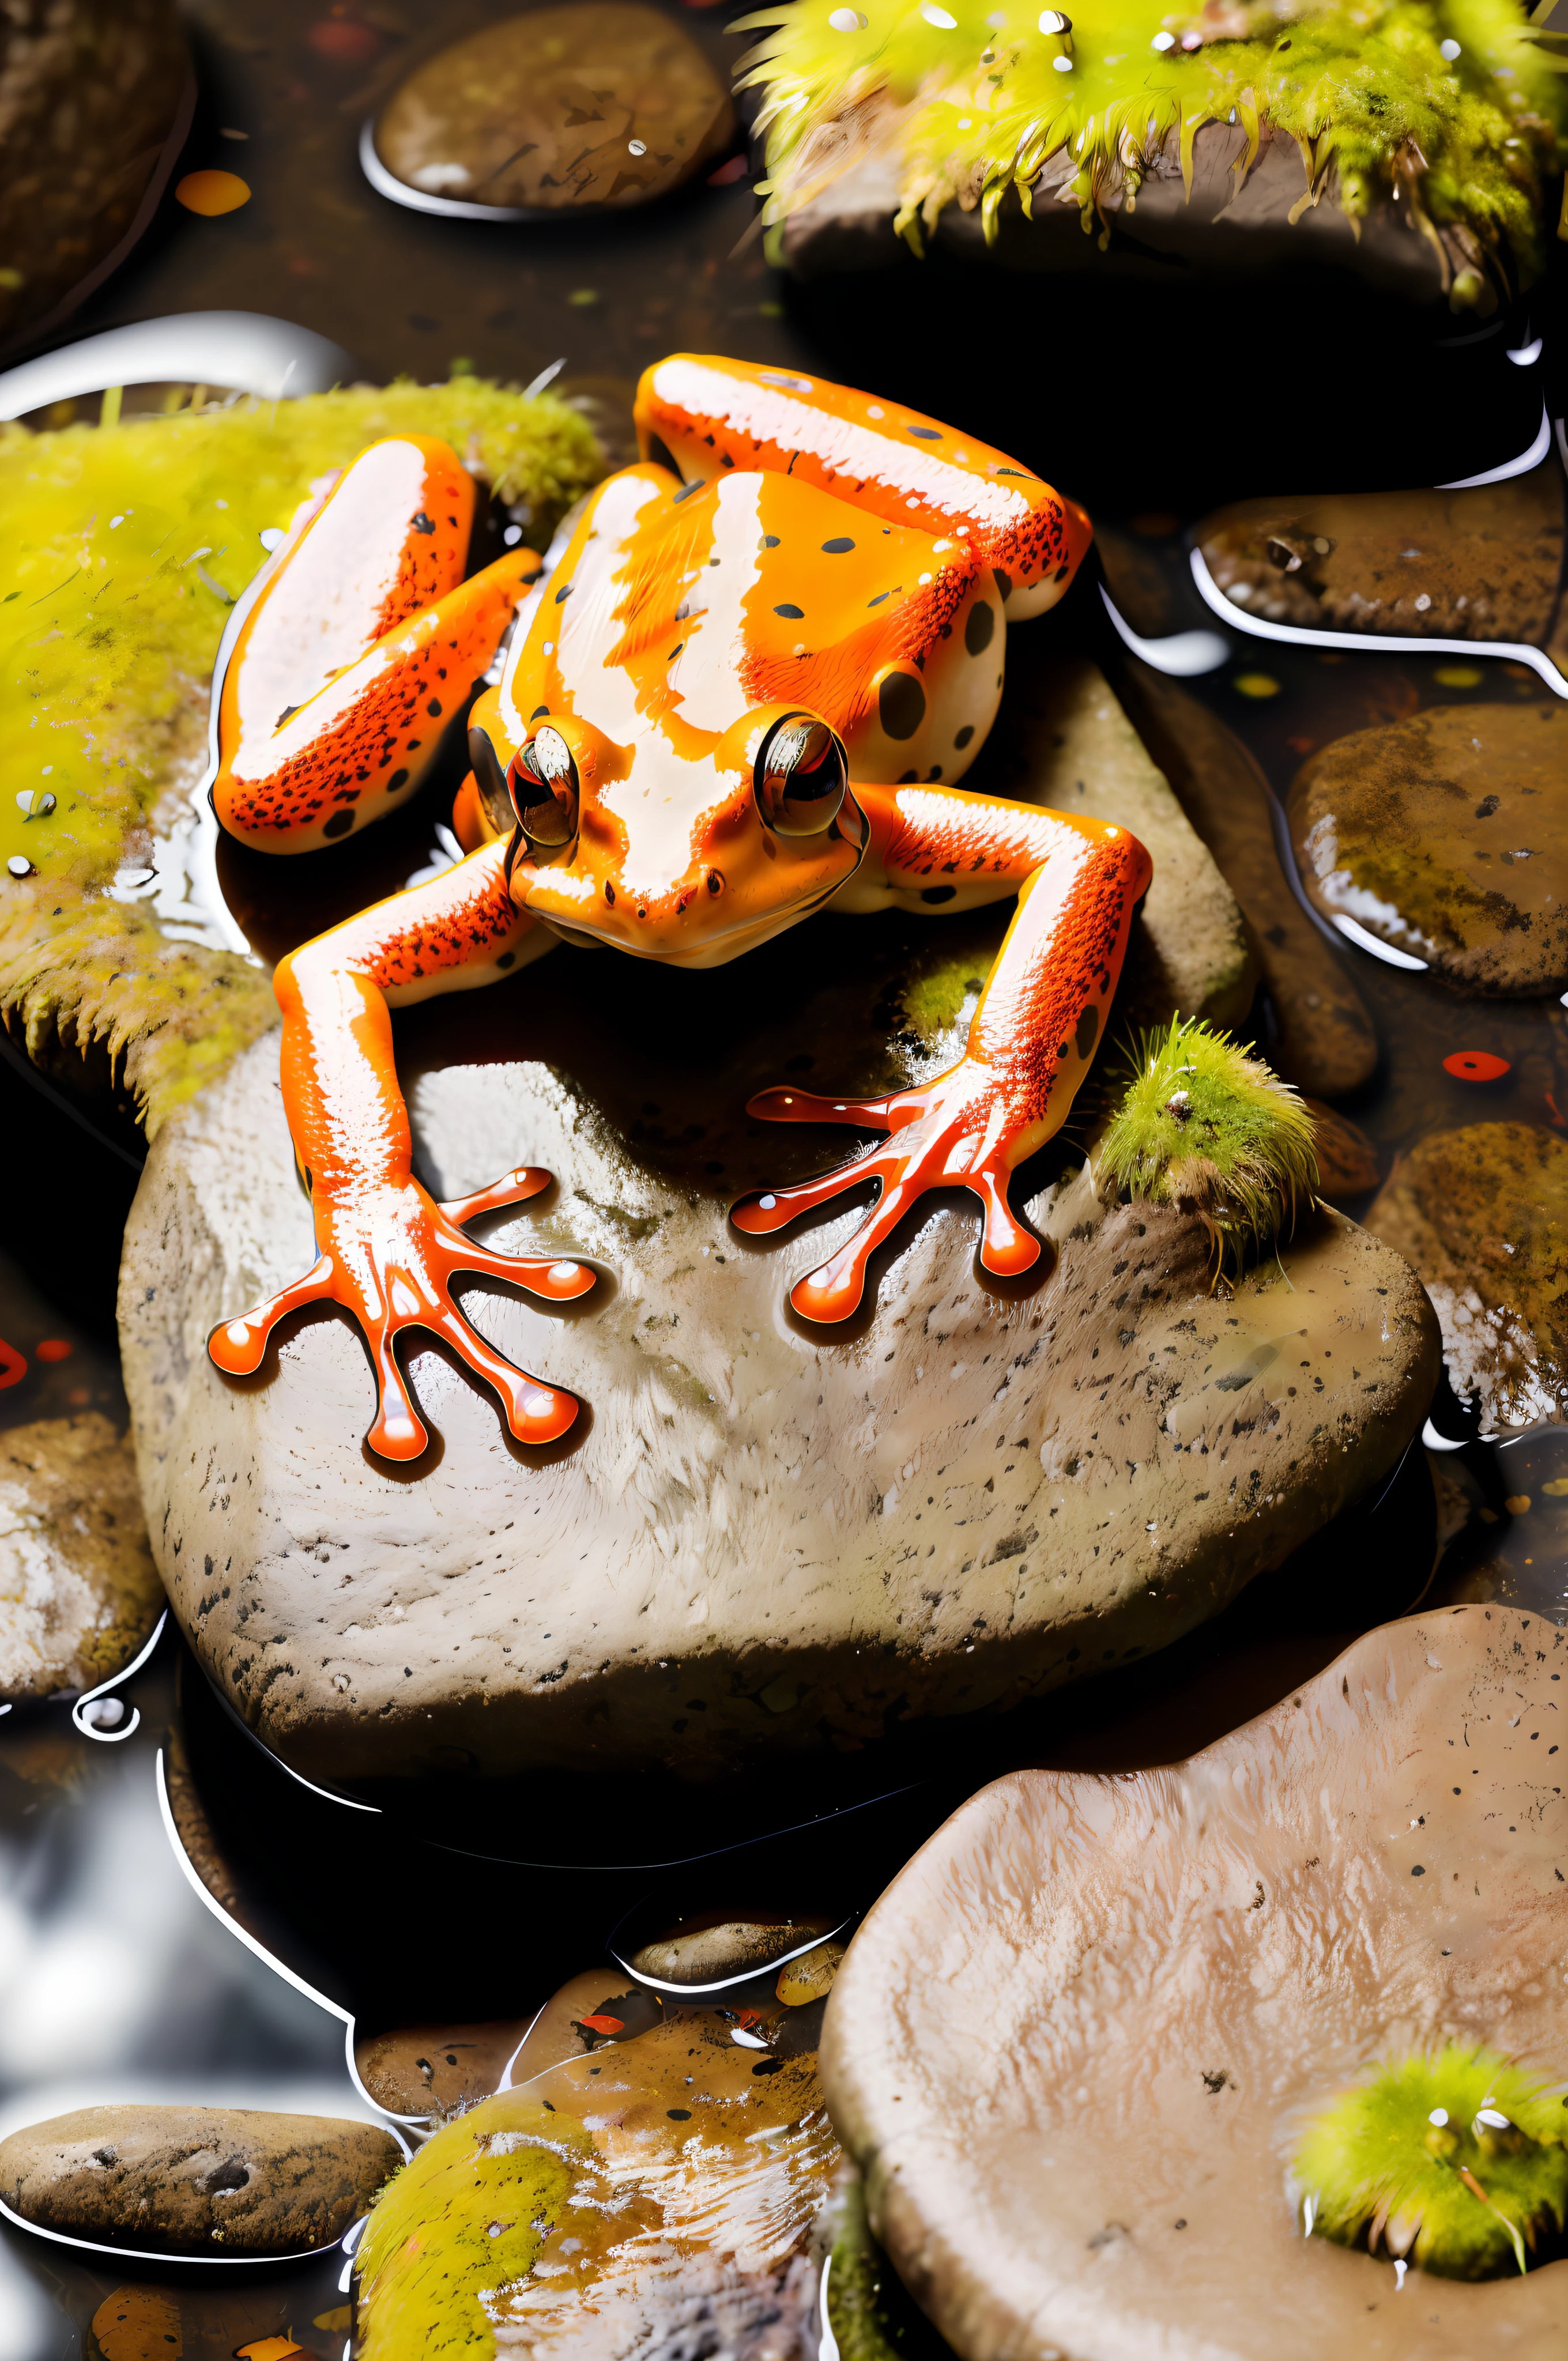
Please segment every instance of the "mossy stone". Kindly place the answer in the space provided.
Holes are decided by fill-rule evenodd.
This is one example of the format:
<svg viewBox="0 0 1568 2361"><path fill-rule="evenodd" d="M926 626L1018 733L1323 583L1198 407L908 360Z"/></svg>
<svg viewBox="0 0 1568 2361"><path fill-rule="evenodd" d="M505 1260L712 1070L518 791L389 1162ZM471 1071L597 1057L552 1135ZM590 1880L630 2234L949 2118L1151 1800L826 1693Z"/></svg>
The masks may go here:
<svg viewBox="0 0 1568 2361"><path fill-rule="evenodd" d="M1549 1131L1527 1124L1497 1122L1429 1136L1402 1159L1365 1215L1367 1227L1412 1264L1423 1281L1442 1327L1444 1357L1455 1393L1478 1404L1484 1432L1568 1418L1568 1147Z"/></svg>
<svg viewBox="0 0 1568 2361"><path fill-rule="evenodd" d="M1331 743L1304 765L1289 791L1288 816L1302 883L1330 922L1344 915L1400 951L1419 957L1463 990L1505 997L1562 991L1568 979L1568 818L1561 788L1568 772L1568 709L1555 700L1431 708L1397 724L1352 733Z"/></svg>

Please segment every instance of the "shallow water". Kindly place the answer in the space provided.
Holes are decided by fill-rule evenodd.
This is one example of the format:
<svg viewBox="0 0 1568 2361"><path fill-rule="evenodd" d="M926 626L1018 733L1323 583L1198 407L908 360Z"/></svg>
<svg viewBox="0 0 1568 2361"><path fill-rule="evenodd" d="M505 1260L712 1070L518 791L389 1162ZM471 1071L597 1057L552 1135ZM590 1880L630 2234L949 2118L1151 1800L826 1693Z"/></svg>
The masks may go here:
<svg viewBox="0 0 1568 2361"><path fill-rule="evenodd" d="M367 1957L414 1968L440 1954L443 1927L419 1879L357 1862L340 1806L290 1797L291 1839L311 1848L310 1875L292 1875L286 1848L257 1837L251 1801L280 1775L253 1761L204 1695L170 1634L127 1686L142 1723L123 1745L93 1742L58 1700L0 1717L0 2131L93 2101L180 2098L367 2114L346 2066L343 2010L411 2006L395 1975L375 1988ZM251 181L250 203L216 220L167 206L142 249L75 324L78 333L168 311L231 306L278 313L337 339L370 377L442 377L457 362L522 383L558 358L618 457L625 452L631 387L643 365L683 346L836 373L830 306L795 301L766 269L745 178L609 223L494 228L429 220L372 194L355 161L359 124L428 41L420 14L386 5L336 13L299 0L203 0L194 12L203 93L183 170L220 164ZM1401 1576L1314 1615L1306 1581L1263 1595L1112 1693L1083 1689L1046 1732L1021 1721L952 1766L960 1787L1021 1758L1116 1767L1172 1758L1246 1719L1332 1657L1356 1630L1409 1604L1416 1586ZM1382 1168L1430 1130L1501 1115L1568 1130L1568 1019L1555 1003L1462 1001L1434 978L1401 972L1324 934L1372 1016L1381 1052L1378 1074L1350 1112L1376 1144ZM323 2361L344 2351L340 2260L221 2272L76 2257L7 2226L0 2231L0 2352L10 2361L64 2361L97 2353L88 2324L120 2287L161 2292L177 2308L185 2356L217 2356L285 2329ZM1270 645L1234 632L1224 665L1183 686L1246 745L1280 803L1303 759L1334 736L1441 703L1547 696L1524 670L1478 658L1479 685L1457 690L1436 678L1453 659L1322 653ZM1568 1504L1545 1488L1568 1471L1568 1433L1560 1429L1493 1451L1450 1400L1438 1412L1493 1521L1473 1524L1439 1576L1562 1614L1568 1606ZM265 960L449 854L439 832L457 777L451 761L418 805L358 846L320 855L304 876L225 846L215 874L232 919ZM112 1359L12 1262L0 1257L0 1335L30 1360L27 1378L0 1393L0 1426L89 1404L124 1417ZM251 1859L238 1843L244 1916L323 1997L293 1988L205 1907L180 1864L159 1799L158 1759L179 1725L217 1818L251 1817ZM502 1992L455 1983L440 1999L527 2014L647 1894L641 1871L559 1904ZM1182 537L1195 512L1129 527L1168 590L1171 630L1215 627L1191 588ZM527 1927L539 1904L510 1861L457 1867L447 1850L448 1907L460 1910L466 1878L505 1924ZM846 1845L848 1901L860 1907L942 1804L936 1795L884 1829L885 1852ZM885 346L877 387L969 416L962 382L937 400L915 335ZM1088 579L1042 635L1091 647L1117 678L1123 655ZM698 1808L661 1795L665 1858L703 1851ZM733 58L722 8L671 7L714 57ZM1508 1060L1508 1076L1485 1085L1454 1079L1442 1060L1471 1049ZM508 12L491 0L463 0L438 12L444 39ZM1019 447L1074 488L1071 430L1049 421L1053 455ZM814 1864L808 1849L771 1862L795 1907ZM1114 479L1099 455L1083 487L1116 514ZM41 1268L49 1239L42 1208L18 1245ZM1252 475L1219 488L1226 497L1299 488ZM1173 452L1167 501L1195 497ZM443 1849L439 1798L419 1842ZM356 38L322 45L321 27L346 22ZM51 1362L35 1351L49 1336L72 1347Z"/></svg>

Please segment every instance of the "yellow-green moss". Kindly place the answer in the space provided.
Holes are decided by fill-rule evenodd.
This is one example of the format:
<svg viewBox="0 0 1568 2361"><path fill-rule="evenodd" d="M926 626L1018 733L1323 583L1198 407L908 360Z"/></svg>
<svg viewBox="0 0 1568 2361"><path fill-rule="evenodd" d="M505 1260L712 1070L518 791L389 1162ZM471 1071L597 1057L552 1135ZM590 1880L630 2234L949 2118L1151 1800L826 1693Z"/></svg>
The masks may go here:
<svg viewBox="0 0 1568 2361"><path fill-rule="evenodd" d="M1015 186L1027 211L1041 167L1066 149L1076 163L1070 185L1089 230L1113 190L1129 203L1168 140L1175 139L1190 185L1195 134L1208 121L1240 125L1251 165L1263 125L1298 143L1308 191L1332 191L1353 219L1397 190L1421 225L1452 230L1442 269L1466 301L1486 266L1508 281L1528 279L1541 268L1541 180L1557 162L1566 111L1556 56L1533 38L1521 0L1364 0L1317 8L1255 0L1225 12L1239 37L1219 39L1197 10L1157 11L1131 0L1073 0L1070 72L1056 70L1065 42L1041 31L1036 1L944 0L950 29L899 0L864 0L850 13L828 0L783 0L740 21L773 28L744 62L743 81L763 90L759 122L767 137L766 219L783 220L857 157L864 136L891 140L900 159L902 204L897 225L916 244L949 201L981 208L989 235L1003 195ZM1150 45L1162 27L1177 44L1161 53ZM1184 51L1181 36L1202 34L1199 47ZM841 29L833 14L864 20Z"/></svg>
<svg viewBox="0 0 1568 2361"><path fill-rule="evenodd" d="M357 2353L363 2361L444 2361L460 2356L486 2361L497 2352L486 2300L529 2275L554 2220L594 2154L583 2127L516 2092L493 2095L436 2133L387 2186L369 2218L357 2251Z"/></svg>
<svg viewBox="0 0 1568 2361"><path fill-rule="evenodd" d="M153 823L188 795L204 765L208 682L229 608L264 557L260 531L286 524L314 480L384 434L418 431L444 437L504 501L521 503L542 544L565 507L604 471L602 455L580 414L553 396L532 398L466 375L446 385L360 388L276 404L257 402L33 434L16 425L0 430L0 500L8 525L0 571L0 859L24 854L38 873L18 882L0 874L0 1010L36 1051L50 1039L111 1042L145 1108L149 1130L272 1018L269 989L244 960L165 937L150 910L104 895L121 863L148 855ZM29 818L26 809L50 795L53 809Z"/></svg>
<svg viewBox="0 0 1568 2361"><path fill-rule="evenodd" d="M1440 2051L1386 2064L1364 2084L1339 2098L1310 2125L1295 2162L1309 2231L1353 2246L1365 2240L1433 2272L1472 2279L1525 2268L1541 2234L1563 2230L1568 2213L1568 2103L1493 2050L1449 2042Z"/></svg>
<svg viewBox="0 0 1568 2361"><path fill-rule="evenodd" d="M1313 1202L1319 1182L1311 1115L1295 1090L1278 1080L1265 1064L1203 1021L1173 1018L1168 1033L1146 1035L1101 1148L1101 1168L1132 1197L1190 1207L1209 1224L1222 1264L1268 1246L1293 1219L1299 1203Z"/></svg>

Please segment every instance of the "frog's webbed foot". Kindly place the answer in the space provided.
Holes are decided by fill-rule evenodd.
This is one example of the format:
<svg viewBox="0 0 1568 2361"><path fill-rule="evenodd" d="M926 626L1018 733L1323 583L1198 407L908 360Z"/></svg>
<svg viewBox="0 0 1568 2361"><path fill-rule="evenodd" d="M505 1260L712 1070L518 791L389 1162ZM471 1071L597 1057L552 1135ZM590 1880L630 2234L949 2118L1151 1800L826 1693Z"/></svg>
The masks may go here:
<svg viewBox="0 0 1568 2361"><path fill-rule="evenodd" d="M880 1191L862 1224L834 1256L795 1285L789 1300L801 1316L829 1324L850 1317L861 1301L870 1258L920 1195L934 1188L965 1185L979 1197L984 1213L981 1265L997 1276L1014 1277L1029 1269L1041 1255L1039 1241L1014 1217L1006 1198L1019 1126L1007 1119L1003 1081L971 1059L928 1084L877 1100L836 1100L787 1089L768 1090L751 1100L747 1112L764 1120L841 1124L884 1130L890 1135L815 1181L751 1194L734 1205L729 1218L741 1233L759 1236L780 1229L803 1213L874 1179Z"/></svg>
<svg viewBox="0 0 1568 2361"><path fill-rule="evenodd" d="M213 1332L207 1345L215 1366L234 1376L250 1375L261 1366L274 1327L291 1312L317 1301L337 1302L358 1321L369 1350L378 1389L377 1412L366 1438L373 1453L393 1460L418 1458L429 1439L395 1356L395 1339L403 1329L423 1329L439 1337L501 1397L511 1433L521 1443L537 1445L554 1441L570 1428L580 1408L576 1397L516 1367L477 1333L451 1295L453 1280L466 1272L495 1277L552 1301L570 1301L593 1288L596 1273L572 1259L512 1256L473 1242L460 1225L477 1214L532 1197L550 1181L549 1173L521 1167L490 1187L440 1205L412 1180L331 1204L317 1201L318 1231L325 1240L325 1249L311 1270Z"/></svg>

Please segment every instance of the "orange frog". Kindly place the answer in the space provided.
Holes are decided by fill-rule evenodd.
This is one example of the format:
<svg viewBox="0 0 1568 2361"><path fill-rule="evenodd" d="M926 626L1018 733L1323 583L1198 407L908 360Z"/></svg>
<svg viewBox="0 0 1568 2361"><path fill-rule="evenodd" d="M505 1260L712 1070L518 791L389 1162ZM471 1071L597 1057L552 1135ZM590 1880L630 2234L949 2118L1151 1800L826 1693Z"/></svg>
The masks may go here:
<svg viewBox="0 0 1568 2361"><path fill-rule="evenodd" d="M284 1103L312 1196L319 1258L308 1274L212 1334L212 1358L235 1375L258 1367L273 1325L296 1306L330 1299L354 1313L368 1339L378 1386L370 1447L394 1460L416 1457L427 1441L392 1350L400 1328L429 1329L498 1389L517 1438L544 1444L571 1426L576 1400L513 1367L470 1327L449 1293L455 1274L489 1273L560 1300L593 1286L582 1265L496 1253L464 1234L471 1217L534 1194L550 1176L524 1168L466 1201L438 1205L411 1176L410 1124L395 1072L389 1008L499 979L567 938L693 967L723 963L820 909L959 911L1016 895L1018 904L959 1062L932 1082L871 1102L765 1090L750 1110L771 1120L849 1123L889 1135L813 1185L754 1193L732 1208L737 1228L758 1235L873 1176L881 1192L850 1242L793 1289L799 1313L829 1323L856 1310L869 1257L923 1191L963 1182L983 1206L982 1264L999 1275L1025 1271L1041 1249L1007 1205L1009 1174L1061 1126L1097 1047L1151 861L1126 829L968 793L957 785L997 712L1006 628L1055 604L1091 543L1088 518L1028 471L951 428L842 387L720 358L677 356L645 372L635 405L642 460L608 478L583 504L551 577L522 549L464 581L474 489L445 445L410 438L373 445L295 520L236 644L222 689L215 808L225 829L269 851L308 851L366 825L404 799L516 617L502 678L471 710L469 776L453 816L466 858L294 951L278 969Z"/></svg>

